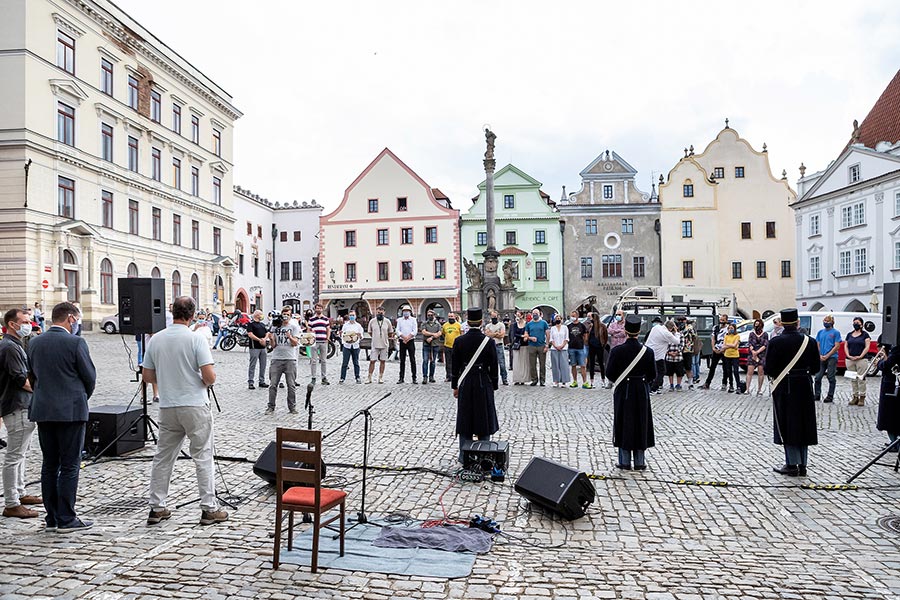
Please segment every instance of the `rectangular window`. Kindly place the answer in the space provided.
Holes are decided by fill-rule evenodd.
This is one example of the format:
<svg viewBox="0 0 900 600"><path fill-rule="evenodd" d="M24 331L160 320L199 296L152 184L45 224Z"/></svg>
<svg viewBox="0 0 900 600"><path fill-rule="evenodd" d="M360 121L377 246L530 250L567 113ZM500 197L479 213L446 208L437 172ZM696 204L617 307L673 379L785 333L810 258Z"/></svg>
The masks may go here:
<svg viewBox="0 0 900 600"><path fill-rule="evenodd" d="M693 279L693 262L691 259L686 261L682 261L682 275L684 279Z"/></svg>
<svg viewBox="0 0 900 600"><path fill-rule="evenodd" d="M389 281L389 262L377 262L377 281Z"/></svg>
<svg viewBox="0 0 900 600"><path fill-rule="evenodd" d="M487 232L477 232L476 237L476 246L485 246L487 243Z"/></svg>
<svg viewBox="0 0 900 600"><path fill-rule="evenodd" d="M776 223L773 221L766 221L766 238L771 239L776 237Z"/></svg>
<svg viewBox="0 0 900 600"><path fill-rule="evenodd" d="M602 265L602 274L603 278L615 278L622 277L622 255L602 255L601 259Z"/></svg>
<svg viewBox="0 0 900 600"><path fill-rule="evenodd" d="M58 125L57 140L62 143L72 146L74 146L75 116L75 108L58 101Z"/></svg>
<svg viewBox="0 0 900 600"><path fill-rule="evenodd" d="M848 174L848 181L850 184L858 182L860 179L860 165L856 164L849 167Z"/></svg>
<svg viewBox="0 0 900 600"><path fill-rule="evenodd" d="M128 169L133 172L138 172L139 156L139 142L137 138L129 136L128 141Z"/></svg>
<svg viewBox="0 0 900 600"><path fill-rule="evenodd" d="M212 133L213 137L213 153L217 156L221 156L221 147L222 143L221 138L221 130L214 128Z"/></svg>
<svg viewBox="0 0 900 600"><path fill-rule="evenodd" d="M290 262L280 262L280 280L285 281L290 280Z"/></svg>
<svg viewBox="0 0 900 600"><path fill-rule="evenodd" d="M244 271L244 253L239 253L237 259L238 257L238 273L243 275Z"/></svg>
<svg viewBox="0 0 900 600"><path fill-rule="evenodd" d="M724 177L724 168L722 167L714 167L713 172L713 178L716 179L723 179Z"/></svg>
<svg viewBox="0 0 900 600"><path fill-rule="evenodd" d="M151 153L151 177L157 181L161 181L161 153L160 149L156 148L152 148Z"/></svg>
<svg viewBox="0 0 900 600"><path fill-rule="evenodd" d="M261 225L257 225L257 238L262 238L262 227Z"/></svg>
<svg viewBox="0 0 900 600"><path fill-rule="evenodd" d="M199 221L192 220L192 249L199 250L200 244L200 232Z"/></svg>
<svg viewBox="0 0 900 600"><path fill-rule="evenodd" d="M269 281L270 280L272 279L272 264L267 255L266 266L266 277Z"/></svg>
<svg viewBox="0 0 900 600"><path fill-rule="evenodd" d="M851 250L841 251L839 254L839 275L843 276L851 274Z"/></svg>
<svg viewBox="0 0 900 600"><path fill-rule="evenodd" d="M597 219L585 219L585 229L587 235L597 235L598 232Z"/></svg>
<svg viewBox="0 0 900 600"><path fill-rule="evenodd" d="M356 269L357 267L356 263L347 263L345 266L345 280L348 282L355 282L357 279Z"/></svg>
<svg viewBox="0 0 900 600"><path fill-rule="evenodd" d="M218 256L222 256L221 243L221 230L217 227L213 227L213 253Z"/></svg>
<svg viewBox="0 0 900 600"><path fill-rule="evenodd" d="M285 231L281 231L280 234L280 242L287 242L287 232Z"/></svg>
<svg viewBox="0 0 900 600"><path fill-rule="evenodd" d="M251 222L249 220L246 224L246 228L247 232L246 235L250 236L252 233L253 226Z"/></svg>
<svg viewBox="0 0 900 600"><path fill-rule="evenodd" d="M134 200L129 200L129 233L135 235L139 235L139 203Z"/></svg>
<svg viewBox="0 0 900 600"><path fill-rule="evenodd" d="M368 212L371 213L377 213L378 211L378 199L369 199L368 202Z"/></svg>
<svg viewBox="0 0 900 600"><path fill-rule="evenodd" d="M757 273L756 274L757 278L767 278L767 265L766 261L757 261L756 265L756 269Z"/></svg>
<svg viewBox="0 0 900 600"><path fill-rule="evenodd" d="M356 230L349 230L345 232L345 247L356 247Z"/></svg>
<svg viewBox="0 0 900 600"><path fill-rule="evenodd" d="M401 276L402 280L413 280L413 270L412 261L401 261Z"/></svg>
<svg viewBox="0 0 900 600"><path fill-rule="evenodd" d="M866 223L865 215L865 203L860 202L853 205L853 226L862 225Z"/></svg>
<svg viewBox="0 0 900 600"><path fill-rule="evenodd" d="M63 32L58 30L57 35L57 54L56 65L73 76L75 75L75 39Z"/></svg>
<svg viewBox="0 0 900 600"><path fill-rule="evenodd" d="M389 229L377 229L377 245L389 245Z"/></svg>
<svg viewBox="0 0 900 600"><path fill-rule="evenodd" d="M856 248L854 251L854 272L857 274L864 274L868 269L867 252L867 248Z"/></svg>
<svg viewBox="0 0 900 600"><path fill-rule="evenodd" d="M397 211L399 212L403 212L407 211L407 198L398 197L397 200Z"/></svg>
<svg viewBox="0 0 900 600"><path fill-rule="evenodd" d="M682 238L692 238L692 220L683 220L681 226L682 224Z"/></svg>
<svg viewBox="0 0 900 600"><path fill-rule="evenodd" d="M425 243L437 243L438 239L437 232L437 227L425 227Z"/></svg>
<svg viewBox="0 0 900 600"><path fill-rule="evenodd" d="M177 214L173 214L173 219L172 223L173 227L172 232L173 241L173 245L177 246L181 246L181 216Z"/></svg>
<svg viewBox="0 0 900 600"><path fill-rule="evenodd" d="M139 84L137 78L129 74L128 79L128 104L132 109L137 111L139 107Z"/></svg>
<svg viewBox="0 0 900 600"><path fill-rule="evenodd" d="M809 237L820 235L821 232L820 227L820 217L817 213L813 215L810 215L809 222Z"/></svg>
<svg viewBox="0 0 900 600"><path fill-rule="evenodd" d="M895 191L894 208L894 216L900 216L900 191L896 192Z"/></svg>
<svg viewBox="0 0 900 600"><path fill-rule="evenodd" d="M102 226L108 228L113 228L113 194L105 190L101 192L102 212Z"/></svg>
<svg viewBox="0 0 900 600"><path fill-rule="evenodd" d="M621 221L621 234L634 234L634 223L632 218L623 218Z"/></svg>
<svg viewBox="0 0 900 600"><path fill-rule="evenodd" d="M633 259L633 278L645 278L645 257L641 256L634 256Z"/></svg>
<svg viewBox="0 0 900 600"><path fill-rule="evenodd" d="M299 231L294 231L293 234L293 242L297 242L301 241L301 232Z"/></svg>
<svg viewBox="0 0 900 600"><path fill-rule="evenodd" d="M191 192L192 196L198 197L199 195L200 179L199 168L191 166Z"/></svg>
<svg viewBox="0 0 900 600"><path fill-rule="evenodd" d="M254 256L252 261L253 263L253 267L254 277L259 277L259 258L255 256Z"/></svg>
<svg viewBox="0 0 900 600"><path fill-rule="evenodd" d="M445 259L436 259L434 262L434 279L446 279L446 263Z"/></svg>
<svg viewBox="0 0 900 600"><path fill-rule="evenodd" d="M535 261L535 279L538 281L546 281L548 278L548 265L547 261Z"/></svg>
<svg viewBox="0 0 900 600"><path fill-rule="evenodd" d="M101 127L101 156L103 160L113 162L113 127L102 122Z"/></svg>
<svg viewBox="0 0 900 600"><path fill-rule="evenodd" d="M535 233L534 245L542 245L546 244L546 230L536 230Z"/></svg>
<svg viewBox="0 0 900 600"><path fill-rule="evenodd" d="M614 189L612 184L603 184L603 199L613 199L614 195Z"/></svg>
<svg viewBox="0 0 900 600"><path fill-rule="evenodd" d="M177 158L173 158L173 164L172 162L173 170L173 185L175 188L180 190L181 186L181 161Z"/></svg>
<svg viewBox="0 0 900 600"><path fill-rule="evenodd" d="M900 242L894 242L894 252L893 269L900 269Z"/></svg>
<svg viewBox="0 0 900 600"><path fill-rule="evenodd" d="M693 197L694 193L693 184L684 184L683 187L683 197Z"/></svg>
<svg viewBox="0 0 900 600"><path fill-rule="evenodd" d="M221 197L222 190L221 179L217 177L213 177L213 202L217 205L221 206L222 202L222 195Z"/></svg>
<svg viewBox="0 0 900 600"><path fill-rule="evenodd" d="M820 267L820 256L811 256L809 263L809 280L821 280Z"/></svg>
<svg viewBox="0 0 900 600"><path fill-rule="evenodd" d="M198 144L200 143L200 121L198 116L192 114L191 119L191 139L193 143Z"/></svg>
<svg viewBox="0 0 900 600"><path fill-rule="evenodd" d="M732 279L742 279L742 262L734 261L732 264Z"/></svg>
<svg viewBox="0 0 900 600"><path fill-rule="evenodd" d="M593 257L581 257L580 261L581 277L583 279L593 279Z"/></svg>
<svg viewBox="0 0 900 600"><path fill-rule="evenodd" d="M100 88L103 93L109 96L113 96L113 64L108 60L101 58Z"/></svg>
<svg viewBox="0 0 900 600"><path fill-rule="evenodd" d="M752 239L751 232L751 222L741 222L741 239Z"/></svg>
<svg viewBox="0 0 900 600"><path fill-rule="evenodd" d="M515 245L517 242L517 238L516 231L505 231L505 241L506 245Z"/></svg>
<svg viewBox="0 0 900 600"><path fill-rule="evenodd" d="M157 123L161 123L161 96L160 92L156 90L152 90L150 94L150 116L151 120Z"/></svg>
<svg viewBox="0 0 900 600"><path fill-rule="evenodd" d="M791 260L781 260L781 278L791 278Z"/></svg>
<svg viewBox="0 0 900 600"><path fill-rule="evenodd" d="M515 200L514 195L504 195L504 209L515 209Z"/></svg>
<svg viewBox="0 0 900 600"><path fill-rule="evenodd" d="M401 244L409 245L413 243L413 228L401 228Z"/></svg>
<svg viewBox="0 0 900 600"><path fill-rule="evenodd" d="M152 239L157 241L161 240L161 209L153 207L152 210Z"/></svg>
<svg viewBox="0 0 900 600"><path fill-rule="evenodd" d="M735 174L735 178L744 178L744 167L742 166L736 166L734 169Z"/></svg>
<svg viewBox="0 0 900 600"><path fill-rule="evenodd" d="M176 103L173 103L172 124L172 128L173 132L180 135L181 133L181 128L182 106Z"/></svg>

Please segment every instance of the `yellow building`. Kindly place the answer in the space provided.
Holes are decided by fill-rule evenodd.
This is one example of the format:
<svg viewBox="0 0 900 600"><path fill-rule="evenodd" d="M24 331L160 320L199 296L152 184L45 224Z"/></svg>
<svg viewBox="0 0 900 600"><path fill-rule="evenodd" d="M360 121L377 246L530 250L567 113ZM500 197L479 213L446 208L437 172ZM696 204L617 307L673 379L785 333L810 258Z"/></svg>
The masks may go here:
<svg viewBox="0 0 900 600"><path fill-rule="evenodd" d="M661 224L663 285L732 288L737 301L736 313L749 317L754 312L776 311L796 304L794 279L795 223L790 204L797 199L784 174L780 180L772 175L765 143L761 152L756 150L732 128L726 125L702 153L695 154L691 146L669 173L667 181L660 177Z"/></svg>

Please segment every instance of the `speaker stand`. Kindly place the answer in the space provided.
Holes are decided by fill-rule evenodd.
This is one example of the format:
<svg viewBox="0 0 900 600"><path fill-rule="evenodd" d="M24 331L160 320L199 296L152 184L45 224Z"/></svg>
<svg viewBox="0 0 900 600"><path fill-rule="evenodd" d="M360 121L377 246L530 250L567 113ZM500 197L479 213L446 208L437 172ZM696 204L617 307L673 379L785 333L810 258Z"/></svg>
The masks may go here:
<svg viewBox="0 0 900 600"><path fill-rule="evenodd" d="M153 428L159 429L159 426L148 413L148 407L147 384L143 377L140 369L136 372L136 376L140 378L141 384L141 392L142 414L135 419L125 428L105 447L99 451L93 458L91 464L98 462L105 452L119 441L136 425L142 422L144 433L143 440L147 443L151 438L154 445L158 445L158 439Z"/></svg>
<svg viewBox="0 0 900 600"><path fill-rule="evenodd" d="M891 451L897 452L900 447L900 436L892 442L879 454L861 469L847 480L846 483L849 484L875 464L884 456ZM894 472L900 471L900 452L898 452L897 458L893 467Z"/></svg>

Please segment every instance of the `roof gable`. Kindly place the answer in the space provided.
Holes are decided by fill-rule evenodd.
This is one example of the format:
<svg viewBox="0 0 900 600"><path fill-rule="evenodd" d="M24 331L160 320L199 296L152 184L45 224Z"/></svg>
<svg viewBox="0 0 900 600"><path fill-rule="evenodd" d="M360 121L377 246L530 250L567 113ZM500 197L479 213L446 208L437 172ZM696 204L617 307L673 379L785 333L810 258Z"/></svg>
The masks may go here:
<svg viewBox="0 0 900 600"><path fill-rule="evenodd" d="M538 188L543 184L518 168L511 164L508 164L495 173L494 178L494 188L507 187ZM479 190L484 190L486 187L486 180L483 180L478 186Z"/></svg>
<svg viewBox="0 0 900 600"><path fill-rule="evenodd" d="M580 172L580 176L584 179L608 178L612 175L631 177L635 176L637 171L620 156L614 151L606 150L593 160L585 169Z"/></svg>
<svg viewBox="0 0 900 600"><path fill-rule="evenodd" d="M844 177L845 169L864 157L868 160L869 164L876 164L882 168L873 172L869 169L862 173L863 178L861 181L869 180L889 172L897 170L900 165L900 157L882 152L878 152L859 145L853 145L844 150L837 160L833 161L812 187L800 198L798 202L849 186Z"/></svg>

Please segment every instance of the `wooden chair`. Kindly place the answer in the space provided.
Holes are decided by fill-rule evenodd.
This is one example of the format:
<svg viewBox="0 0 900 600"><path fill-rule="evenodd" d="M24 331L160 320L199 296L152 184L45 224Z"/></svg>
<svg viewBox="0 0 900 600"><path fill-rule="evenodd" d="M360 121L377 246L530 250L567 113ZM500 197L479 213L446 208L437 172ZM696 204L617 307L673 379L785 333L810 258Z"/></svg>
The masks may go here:
<svg viewBox="0 0 900 600"><path fill-rule="evenodd" d="M313 537L311 559L311 571L316 573L320 529L325 528L335 520L340 519L339 535L340 543L340 556L344 556L345 516L346 491L321 488L321 450L322 438L321 431L317 431L276 428L276 514L273 568L278 569L279 565L283 511L288 511L287 549L292 551L294 512L313 514ZM339 513L325 521L321 521L322 514L339 506ZM283 491L285 483L302 483L313 487L295 486ZM306 444L308 448L300 448L297 444ZM285 466L285 460L290 465L304 465L300 466Z"/></svg>

